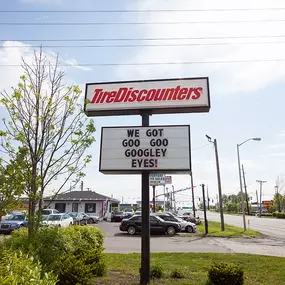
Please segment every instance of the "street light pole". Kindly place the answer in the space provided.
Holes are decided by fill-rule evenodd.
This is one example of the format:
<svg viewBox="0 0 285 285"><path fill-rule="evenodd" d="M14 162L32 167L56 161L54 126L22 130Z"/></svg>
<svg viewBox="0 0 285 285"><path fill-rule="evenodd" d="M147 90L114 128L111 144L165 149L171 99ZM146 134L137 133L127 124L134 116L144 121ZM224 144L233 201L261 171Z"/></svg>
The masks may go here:
<svg viewBox="0 0 285 285"><path fill-rule="evenodd" d="M246 223L245 216L244 201L244 197L243 192L242 185L241 170L240 161L239 146L241 145L237 144L237 152L238 160L239 176L240 186L242 207L243 223L244 231L246 231Z"/></svg>

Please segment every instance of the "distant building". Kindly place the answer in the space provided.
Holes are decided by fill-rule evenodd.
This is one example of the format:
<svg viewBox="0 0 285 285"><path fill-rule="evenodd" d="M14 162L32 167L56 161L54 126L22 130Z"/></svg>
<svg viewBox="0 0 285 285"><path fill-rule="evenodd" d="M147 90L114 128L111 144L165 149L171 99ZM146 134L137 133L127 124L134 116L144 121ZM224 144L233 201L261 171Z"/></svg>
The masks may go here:
<svg viewBox="0 0 285 285"><path fill-rule="evenodd" d="M111 212L113 208L118 208L120 201L92 191L72 191L63 194L59 194L53 199L49 197L44 198L44 207L55 209L62 213L69 212L82 212L95 214L99 216L103 216L107 213Z"/></svg>

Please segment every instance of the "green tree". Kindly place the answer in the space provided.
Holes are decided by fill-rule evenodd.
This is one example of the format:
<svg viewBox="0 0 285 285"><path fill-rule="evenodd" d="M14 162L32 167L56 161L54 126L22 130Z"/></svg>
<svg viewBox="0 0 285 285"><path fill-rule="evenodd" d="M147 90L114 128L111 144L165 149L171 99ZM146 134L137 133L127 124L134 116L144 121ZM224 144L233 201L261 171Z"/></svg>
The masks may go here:
<svg viewBox="0 0 285 285"><path fill-rule="evenodd" d="M6 156L12 161L17 157L20 147L26 151L22 164L26 167L22 181L29 199L29 235L31 236L38 226L38 220L35 209L41 210L44 192L50 184L57 180L59 185L53 196L69 187L67 181L73 181L78 182L84 174L82 172L87 163L91 162L91 156L85 153L95 140L93 135L95 131L94 122L86 117L82 107L78 102L82 92L77 85L67 86L64 82L64 72L59 68L58 58L51 64L41 51L34 53L34 61L30 66L23 58L22 62L23 74L17 87L10 93L3 90L1 102L6 108L9 115L9 120L3 119L5 130L0 132L1 141L0 145ZM8 163L3 158L0 164L4 170Z"/></svg>
<svg viewBox="0 0 285 285"><path fill-rule="evenodd" d="M24 163L24 159L26 155L26 150L20 147L15 159L10 161L4 168L0 168L0 222L2 216L6 214L8 210L11 210L16 207L23 203L21 197L25 190L25 183L23 183L25 170Z"/></svg>

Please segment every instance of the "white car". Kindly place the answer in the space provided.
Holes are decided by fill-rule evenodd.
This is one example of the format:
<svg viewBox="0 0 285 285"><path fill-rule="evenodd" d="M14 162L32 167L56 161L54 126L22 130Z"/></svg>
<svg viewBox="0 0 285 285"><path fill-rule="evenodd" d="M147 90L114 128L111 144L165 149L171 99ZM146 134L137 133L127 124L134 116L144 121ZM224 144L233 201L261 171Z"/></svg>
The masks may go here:
<svg viewBox="0 0 285 285"><path fill-rule="evenodd" d="M52 214L50 215L49 215L46 221L44 221L45 224L49 226L53 226L66 227L71 226L73 223L73 219L70 215L66 214Z"/></svg>
<svg viewBox="0 0 285 285"><path fill-rule="evenodd" d="M161 218L166 221L177 222L181 225L181 232L186 231L184 232L192 233L196 232L196 226L194 223L188 222L176 216L169 212L164 212L166 213L157 213L155 214Z"/></svg>

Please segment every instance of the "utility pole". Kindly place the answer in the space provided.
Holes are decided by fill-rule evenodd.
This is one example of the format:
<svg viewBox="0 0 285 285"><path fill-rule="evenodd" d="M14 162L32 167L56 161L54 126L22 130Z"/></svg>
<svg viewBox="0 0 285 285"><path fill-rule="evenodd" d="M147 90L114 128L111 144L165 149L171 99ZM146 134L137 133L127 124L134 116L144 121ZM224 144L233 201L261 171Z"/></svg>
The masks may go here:
<svg viewBox="0 0 285 285"><path fill-rule="evenodd" d="M258 182L260 185L260 205L259 214L261 218L262 215L262 187L263 183L266 183L266 181L258 180L255 181Z"/></svg>
<svg viewBox="0 0 285 285"><path fill-rule="evenodd" d="M154 214L156 211L156 207L155 202L156 204L155 197L155 190L156 186L154 185L152 185L153 191L153 210Z"/></svg>
<svg viewBox="0 0 285 285"><path fill-rule="evenodd" d="M176 206L175 197L174 187L172 184L172 188L173 202L173 206L172 210L175 214L176 210Z"/></svg>
<svg viewBox="0 0 285 285"><path fill-rule="evenodd" d="M244 182L245 195L247 207L247 211L248 215L250 215L249 204L247 192L246 178L245 177L244 166L242 165L243 178Z"/></svg>
<svg viewBox="0 0 285 285"><path fill-rule="evenodd" d="M83 191L83 185L84 185L82 180L81 183L81 191Z"/></svg>
<svg viewBox="0 0 285 285"><path fill-rule="evenodd" d="M257 211L258 209L259 202L258 195L258 190L256 190L256 194L257 206Z"/></svg>
<svg viewBox="0 0 285 285"><path fill-rule="evenodd" d="M208 184L207 186L207 207L209 211L210 209L209 202L210 202L208 188Z"/></svg>
<svg viewBox="0 0 285 285"><path fill-rule="evenodd" d="M202 187L203 203L204 215L205 230L205 234L208 234L208 223L206 213L206 209L205 194L205 185L203 184L201 185Z"/></svg>
<svg viewBox="0 0 285 285"><path fill-rule="evenodd" d="M193 214L195 218L196 216L195 203L194 190L193 177L193 173L191 170L190 182L191 180L191 186L192 200L192 204Z"/></svg>
<svg viewBox="0 0 285 285"><path fill-rule="evenodd" d="M191 158L190 161L190 178L191 186L190 184L191 188L192 200L192 204L193 216L196 217L195 201L194 192L194 188L193 175L192 160ZM189 142L190 150L191 152L191 137L189 137Z"/></svg>
<svg viewBox="0 0 285 285"><path fill-rule="evenodd" d="M219 207L221 222L221 231L224 231L225 229L224 222L223 205L222 194L221 181L220 172L219 161L218 152L217 141L215 138L213 142L210 136L206 135L207 138L210 143L211 141L214 145L215 151L216 162L217 174L218 185L219 203Z"/></svg>

